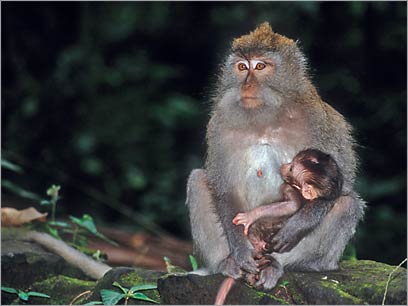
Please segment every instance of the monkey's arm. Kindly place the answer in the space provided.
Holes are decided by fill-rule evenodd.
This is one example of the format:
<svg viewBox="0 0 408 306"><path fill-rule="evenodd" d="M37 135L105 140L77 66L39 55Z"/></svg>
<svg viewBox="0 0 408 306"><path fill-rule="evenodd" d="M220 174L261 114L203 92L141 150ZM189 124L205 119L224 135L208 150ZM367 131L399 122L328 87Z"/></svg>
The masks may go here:
<svg viewBox="0 0 408 306"><path fill-rule="evenodd" d="M233 222L236 225L244 224L244 234L248 236L248 231L250 226L261 218L267 217L272 219L272 220L276 219L277 222L280 222L282 217L288 217L294 214L301 206L301 201L283 201L281 202L276 202L271 204L259 206L248 212L244 213L239 213L234 217Z"/></svg>
<svg viewBox="0 0 408 306"><path fill-rule="evenodd" d="M291 217L290 217L286 223L273 238L270 244L270 248L275 252L281 253L290 251L299 241L318 226L321 221L334 205L334 201L326 201L317 199L315 200L306 202L304 206L296 213Z"/></svg>
<svg viewBox="0 0 408 306"><path fill-rule="evenodd" d="M244 200L239 197L238 192L230 192L225 195L221 201L218 201L218 212L220 220L227 238L231 256L233 258L228 258L228 266L231 267L231 260L235 261L235 263L238 269L227 271L226 272L235 278L240 277L240 270L250 273L258 273L259 270L253 257L254 249L241 229L234 225L232 221L234 217L244 206L242 202Z"/></svg>
<svg viewBox="0 0 408 306"><path fill-rule="evenodd" d="M29 231L22 236L23 240L32 241L36 242L50 251L64 258L66 261L82 270L85 274L94 279L98 279L102 277L111 267L107 265L100 262L94 260L88 256L71 247L62 241L54 238L46 233L42 233L33 231Z"/></svg>

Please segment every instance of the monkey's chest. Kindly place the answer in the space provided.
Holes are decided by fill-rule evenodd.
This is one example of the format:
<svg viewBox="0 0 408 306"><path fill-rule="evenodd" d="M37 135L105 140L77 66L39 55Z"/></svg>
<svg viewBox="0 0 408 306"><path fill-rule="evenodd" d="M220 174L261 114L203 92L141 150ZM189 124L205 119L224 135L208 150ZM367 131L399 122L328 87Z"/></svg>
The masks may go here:
<svg viewBox="0 0 408 306"><path fill-rule="evenodd" d="M280 198L279 190L282 183L282 179L280 173L280 168L282 164L290 161L295 153L290 150L282 150L268 144L255 144L257 145L250 146L241 153L240 160L243 166L242 168L233 167L239 172L236 176L237 179L236 184L239 190L243 191L242 195L246 200L248 206L247 209L251 209L257 206L279 200Z"/></svg>

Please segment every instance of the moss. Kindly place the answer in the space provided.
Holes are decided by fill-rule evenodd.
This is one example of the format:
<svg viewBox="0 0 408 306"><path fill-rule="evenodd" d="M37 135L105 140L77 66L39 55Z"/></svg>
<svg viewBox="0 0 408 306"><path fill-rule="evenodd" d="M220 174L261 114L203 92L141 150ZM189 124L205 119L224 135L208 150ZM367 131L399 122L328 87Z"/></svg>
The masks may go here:
<svg viewBox="0 0 408 306"><path fill-rule="evenodd" d="M96 283L92 281L86 281L62 275L56 275L58 276L53 276L41 281L33 283L30 290L48 294L51 298L47 299L43 298L30 298L30 302L34 304L64 305L68 305L74 298L85 291L92 290ZM85 298L80 298L74 304L80 304Z"/></svg>
<svg viewBox="0 0 408 306"><path fill-rule="evenodd" d="M355 304L359 305L364 304L364 301L352 295L347 292L342 290L338 284L331 281L321 281L321 286L325 288L328 288L334 291L336 295L338 295L342 301L346 302L348 301L350 302L346 304Z"/></svg>
<svg viewBox="0 0 408 306"><path fill-rule="evenodd" d="M124 283L125 284L132 284L132 286L146 283L142 276L135 272L130 272L132 273L125 274L120 277L120 281Z"/></svg>
<svg viewBox="0 0 408 306"><path fill-rule="evenodd" d="M157 279L154 280L154 275L152 281L152 277L146 279L143 275L139 274L142 272L137 270L132 272L121 275L119 279L119 283L125 287L128 288L139 285L146 284L157 284ZM157 289L153 289L155 290L146 290L140 291L150 298L156 301L160 302L160 295Z"/></svg>
<svg viewBox="0 0 408 306"><path fill-rule="evenodd" d="M361 260L357 262L349 261L345 261L340 264L341 269L349 270L351 276L346 282L340 282L339 287L344 291L348 292L353 295L365 300L371 304L381 304L388 278L390 274L396 267L385 264L367 260ZM400 268L393 273L389 284L387 296L387 301L391 303L400 299L400 296L406 286L406 269Z"/></svg>

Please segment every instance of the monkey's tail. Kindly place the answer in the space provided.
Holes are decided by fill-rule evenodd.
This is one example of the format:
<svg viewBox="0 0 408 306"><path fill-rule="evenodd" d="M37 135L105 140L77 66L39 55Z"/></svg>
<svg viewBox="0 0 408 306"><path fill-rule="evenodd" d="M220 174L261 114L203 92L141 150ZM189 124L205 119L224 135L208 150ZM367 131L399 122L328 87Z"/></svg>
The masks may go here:
<svg viewBox="0 0 408 306"><path fill-rule="evenodd" d="M214 306L215 305L223 305L225 302L226 298L232 287L235 283L235 279L234 279L231 277L226 277L221 284L216 297Z"/></svg>
<svg viewBox="0 0 408 306"><path fill-rule="evenodd" d="M79 268L88 276L96 280L101 278L111 267L107 265L94 260L90 257L71 247L64 242L53 237L45 233L41 233L33 231L29 231L25 236L27 240L33 241L39 244L47 249L52 252L62 257L69 263Z"/></svg>

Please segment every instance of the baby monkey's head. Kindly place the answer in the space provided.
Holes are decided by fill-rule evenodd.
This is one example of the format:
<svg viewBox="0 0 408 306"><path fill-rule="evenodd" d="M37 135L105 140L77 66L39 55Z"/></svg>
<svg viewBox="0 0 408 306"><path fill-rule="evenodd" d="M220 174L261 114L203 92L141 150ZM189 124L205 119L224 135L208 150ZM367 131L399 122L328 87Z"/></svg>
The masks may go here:
<svg viewBox="0 0 408 306"><path fill-rule="evenodd" d="M313 200L317 198L332 200L338 198L341 194L343 183L343 176L335 160L328 154L316 149L308 149L301 151L293 158L292 162L282 165L281 172L284 181L301 192L302 196L307 200Z"/></svg>

